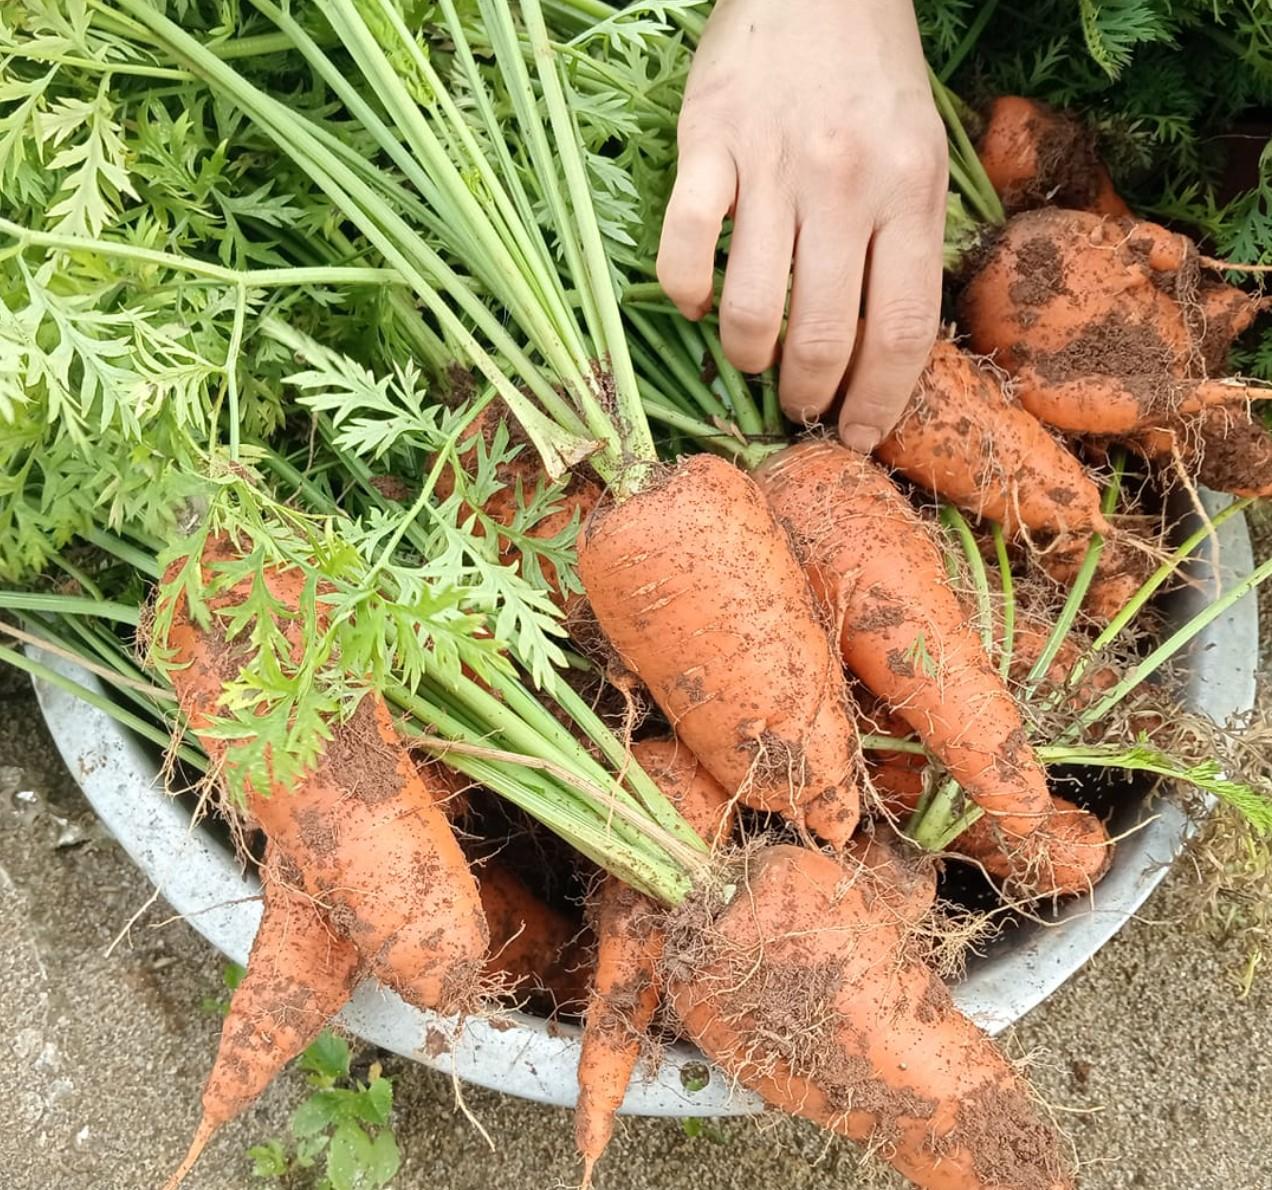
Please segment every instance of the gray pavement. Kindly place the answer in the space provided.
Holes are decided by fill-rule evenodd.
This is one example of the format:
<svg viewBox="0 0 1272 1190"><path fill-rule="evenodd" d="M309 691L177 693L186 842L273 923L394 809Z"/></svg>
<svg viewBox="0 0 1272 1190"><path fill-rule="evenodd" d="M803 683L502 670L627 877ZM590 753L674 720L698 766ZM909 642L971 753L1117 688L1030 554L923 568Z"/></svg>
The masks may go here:
<svg viewBox="0 0 1272 1190"><path fill-rule="evenodd" d="M0 668L0 1190L146 1190L157 1187L181 1155L196 1118L201 1084L214 1050L218 1021L199 1006L220 991L221 959L160 903L147 908L108 955L129 920L146 906L151 890L123 853L97 830L91 813L53 751L25 684ZM1064 1121L1083 1159L1084 1190L1269 1190L1272 1186L1272 971L1241 1001L1233 992L1238 953L1201 935L1188 919L1197 889L1181 864L1142 914L1078 976L1006 1038L1012 1054L1031 1056L1036 1084ZM573 1183L570 1115L472 1089L465 1100L493 1139L494 1151L455 1107L449 1082L413 1064L392 1058L385 1067L397 1080L397 1123L405 1164L394 1185L402 1190L539 1190ZM626 1121L597 1180L600 1190L669 1190L676 1188L820 1190L892 1184L860 1166L858 1152L792 1120L721 1123L715 1139L689 1138L675 1121ZM304 1093L301 1077L289 1073L248 1114L221 1133L188 1183L189 1190L233 1190L254 1185L245 1149L285 1130L288 1114Z"/></svg>

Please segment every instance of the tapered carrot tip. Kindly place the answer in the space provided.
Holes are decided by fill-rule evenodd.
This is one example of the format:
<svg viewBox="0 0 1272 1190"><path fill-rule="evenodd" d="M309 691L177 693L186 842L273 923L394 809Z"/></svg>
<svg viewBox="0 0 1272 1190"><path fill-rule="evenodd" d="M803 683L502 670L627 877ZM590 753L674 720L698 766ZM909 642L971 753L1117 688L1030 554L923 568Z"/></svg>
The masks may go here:
<svg viewBox="0 0 1272 1190"><path fill-rule="evenodd" d="M585 1156L583 1159L583 1168L580 1186L580 1190L590 1190L593 1184L593 1178L596 1162L596 1158L592 1156Z"/></svg>
<svg viewBox="0 0 1272 1190"><path fill-rule="evenodd" d="M219 1122L213 1121L205 1115L201 1120L186 1155L178 1167L164 1184L162 1190L176 1190L192 1170L207 1145L220 1126Z"/></svg>

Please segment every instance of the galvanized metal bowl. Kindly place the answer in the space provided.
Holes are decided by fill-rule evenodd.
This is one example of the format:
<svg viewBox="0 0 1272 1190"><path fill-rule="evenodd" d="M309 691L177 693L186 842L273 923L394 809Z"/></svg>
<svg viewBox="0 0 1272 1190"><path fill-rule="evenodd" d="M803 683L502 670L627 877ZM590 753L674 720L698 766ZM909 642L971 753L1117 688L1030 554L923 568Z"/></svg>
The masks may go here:
<svg viewBox="0 0 1272 1190"><path fill-rule="evenodd" d="M177 912L227 957L245 963L261 914L255 878L242 872L226 842L211 829L192 825L190 804L165 793L155 752L104 714L58 688L37 681L36 690L48 727L67 765L106 826ZM1171 800L1128 796L1113 813L1112 831L1124 835L1115 863L1093 897L1073 901L1048 925L1024 922L1004 935L984 956L975 959L954 992L956 1003L991 1033L999 1032L1046 998L1085 963L1130 918L1164 876L1192 829L1189 820ZM341 1016L342 1025L368 1042L454 1074L461 1079L532 1100L564 1106L575 1103L579 1033L575 1027L516 1013L501 1021L473 1020L461 1024L413 1009L375 982L367 981ZM1194 641L1188 664L1187 705L1220 723L1252 707L1259 642L1256 603L1250 596L1208 626ZM688 1046L667 1049L657 1070L643 1071L631 1086L623 1111L656 1116L742 1115L760 1109L757 1099L735 1088ZM1218 568L1213 543L1207 542L1192 573L1197 585L1173 601L1168 615L1180 621L1252 570L1251 548L1243 520L1234 517L1218 530ZM55 657L41 659L89 686L96 680ZM1227 503L1227 498L1204 495L1212 514Z"/></svg>

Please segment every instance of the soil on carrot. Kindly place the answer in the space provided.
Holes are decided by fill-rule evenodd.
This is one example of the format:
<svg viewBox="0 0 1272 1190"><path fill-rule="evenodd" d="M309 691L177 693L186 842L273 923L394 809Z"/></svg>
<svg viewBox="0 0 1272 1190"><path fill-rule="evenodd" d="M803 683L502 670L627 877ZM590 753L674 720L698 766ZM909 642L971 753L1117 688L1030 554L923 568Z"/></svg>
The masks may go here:
<svg viewBox="0 0 1272 1190"><path fill-rule="evenodd" d="M1061 1180L1063 1173L1052 1130L1023 1093L1015 1093L1002 1087L990 1085L981 1088L960 1105L955 1130L950 1134L972 1154L976 1171L985 1185L1005 1186L1017 1190L1049 1190Z"/></svg>
<svg viewBox="0 0 1272 1190"><path fill-rule="evenodd" d="M1043 307L1054 298L1070 292L1065 283L1063 259L1054 239L1047 236L1036 236L1022 244L1017 254L1017 274L1009 289L1010 298L1019 305L1027 307Z"/></svg>
<svg viewBox="0 0 1272 1190"><path fill-rule="evenodd" d="M1235 412L1221 410L1207 420L1198 448L1198 477L1203 484L1215 490L1262 489L1272 484L1272 437L1261 421L1243 409Z"/></svg>
<svg viewBox="0 0 1272 1190"><path fill-rule="evenodd" d="M1030 118L1028 128L1037 147L1037 168L1032 179L1008 187L1002 198L1008 212L1054 203L1059 206L1085 209L1096 196L1101 161L1092 137L1080 121L1055 112L1052 118L1042 121Z"/></svg>

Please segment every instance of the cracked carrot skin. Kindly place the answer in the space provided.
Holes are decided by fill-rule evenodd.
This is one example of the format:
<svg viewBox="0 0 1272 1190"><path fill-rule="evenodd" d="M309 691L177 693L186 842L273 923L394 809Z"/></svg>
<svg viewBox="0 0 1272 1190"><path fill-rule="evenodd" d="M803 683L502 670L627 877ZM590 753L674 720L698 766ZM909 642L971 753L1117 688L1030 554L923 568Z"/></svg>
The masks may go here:
<svg viewBox="0 0 1272 1190"><path fill-rule="evenodd" d="M349 999L361 968L361 958L352 943L336 934L314 902L293 887L299 875L289 871L271 844L261 871L264 912L250 954L246 972L232 996L222 1028L217 1055L202 1095L202 1117L188 1154L163 1189L174 1190L187 1175L213 1134L252 1104L292 1059L302 1052Z"/></svg>
<svg viewBox="0 0 1272 1190"><path fill-rule="evenodd" d="M593 985L585 1017L578 1071L579 1094L575 1114L575 1142L584 1164L584 1185L589 1186L595 1166L613 1135L615 1116L624 1099L649 1028L661 1000L660 966L665 942L664 919L654 904L612 876L603 876L590 902L598 945ZM707 843L728 839L736 809L724 789L713 779L686 748L673 739L640 741L632 746L632 756Z"/></svg>
<svg viewBox="0 0 1272 1190"><path fill-rule="evenodd" d="M474 1001L490 938L475 881L441 804L450 790L430 786L397 735L387 703L377 693L368 691L351 719L330 725L331 735L315 768L292 786L247 782L246 813L299 874L302 889L324 907L334 928L356 946L373 974L417 1008L461 1011ZM169 649L168 672L184 714L216 766L233 763L235 744L209 733L217 721L222 689L240 672L245 653L214 626L206 631L193 621L181 591L164 648ZM303 578L297 570L271 570L264 577L271 594L283 607L297 608L306 594ZM213 564L235 557L232 545L222 538L209 541L202 560L206 579ZM247 583L208 600L212 611L242 602ZM281 626L294 648L300 650L300 618Z"/></svg>
<svg viewBox="0 0 1272 1190"><path fill-rule="evenodd" d="M598 622L624 664L641 678L679 736L715 779L745 804L808 822L829 842L840 847L851 837L859 816L857 783L858 753L842 671L785 531L776 523L755 481L731 464L708 454L684 459L649 488L617 505L599 508L581 533L578 569Z"/></svg>
<svg viewBox="0 0 1272 1190"><path fill-rule="evenodd" d="M721 1068L777 1108L860 1142L883 1141L878 1153L917 1186L929 1190L1071 1190L1055 1130L1043 1116L1024 1081L979 1029L956 1010L943 983L905 947L906 927L882 899L871 895L869 874L812 850L776 845L753 856L738 877L744 885L697 940L668 985L668 997L688 1036Z"/></svg>
<svg viewBox="0 0 1272 1190"><path fill-rule="evenodd" d="M1021 528L1048 534L1107 532L1108 526L1100 508L1100 492L1079 460L1006 392L996 376L948 339L937 342L911 401L894 430L875 448L875 457L920 486L973 513L997 522L1013 537Z"/></svg>
<svg viewBox="0 0 1272 1190"><path fill-rule="evenodd" d="M765 462L755 475L777 517L788 527L802 556L809 580L827 615L838 627L843 664L913 730L1005 834L1021 837L1037 829L1047 820L1051 805L1046 778L1029 745L1017 707L949 585L941 553L926 528L884 472L866 458L828 441L809 441L787 448Z"/></svg>

